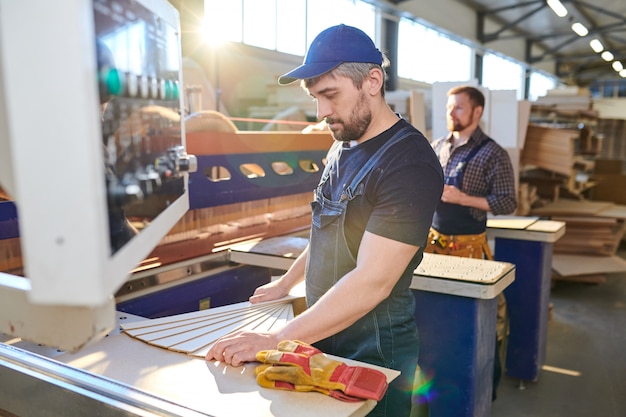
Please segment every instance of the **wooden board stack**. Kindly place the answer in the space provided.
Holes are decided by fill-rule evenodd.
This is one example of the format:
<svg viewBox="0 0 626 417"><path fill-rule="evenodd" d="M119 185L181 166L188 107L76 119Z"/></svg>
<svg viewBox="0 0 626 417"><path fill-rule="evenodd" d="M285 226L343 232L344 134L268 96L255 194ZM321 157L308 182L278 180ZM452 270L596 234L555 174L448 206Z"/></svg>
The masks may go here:
<svg viewBox="0 0 626 417"><path fill-rule="evenodd" d="M607 273L626 270L626 262L615 255L626 230L626 207L609 202L560 199L556 202L534 210L530 213L535 216L545 216L557 221L566 222L566 231L563 237L554 243L554 256L553 269L555 279L566 280L584 281L598 283L605 282Z"/></svg>
<svg viewBox="0 0 626 417"><path fill-rule="evenodd" d="M525 169L521 181L544 187L539 193L556 200L559 198L559 189L564 190L569 195L580 197L582 193L595 185L592 178L594 170L594 153L588 150L591 131L587 128L579 130L529 124L527 131L526 141L521 156L521 164ZM545 190L551 191L546 195Z"/></svg>
<svg viewBox="0 0 626 417"><path fill-rule="evenodd" d="M534 125L529 125L527 131L526 139L521 157L521 161L523 165L531 165L569 177L572 173L574 162L575 141L579 135L578 131L569 129L552 128Z"/></svg>

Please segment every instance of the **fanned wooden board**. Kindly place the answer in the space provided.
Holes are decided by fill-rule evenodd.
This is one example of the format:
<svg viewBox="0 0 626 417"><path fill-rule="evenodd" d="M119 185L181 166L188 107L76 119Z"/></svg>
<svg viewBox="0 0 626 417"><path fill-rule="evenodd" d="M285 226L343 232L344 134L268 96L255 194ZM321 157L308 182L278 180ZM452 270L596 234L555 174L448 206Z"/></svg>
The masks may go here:
<svg viewBox="0 0 626 417"><path fill-rule="evenodd" d="M193 356L204 358L208 350L217 339L230 333L241 330L258 331L268 331L277 326L282 326L294 317L293 301L302 297L290 295L279 300L255 304L245 302L194 312L154 319L150 319L128 323L121 325L123 332L137 339L155 346Z"/></svg>

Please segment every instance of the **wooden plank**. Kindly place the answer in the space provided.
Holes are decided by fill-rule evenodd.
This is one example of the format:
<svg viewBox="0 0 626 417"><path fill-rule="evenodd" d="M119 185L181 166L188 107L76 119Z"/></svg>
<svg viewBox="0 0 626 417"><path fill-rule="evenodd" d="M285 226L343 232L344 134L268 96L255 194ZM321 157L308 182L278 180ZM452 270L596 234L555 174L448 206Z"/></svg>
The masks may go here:
<svg viewBox="0 0 626 417"><path fill-rule="evenodd" d="M606 275L600 274L587 275L573 276L568 276L564 277L557 274L554 274L552 277L553 280L558 281L563 281L584 283L595 284L601 284L606 283L607 279Z"/></svg>
<svg viewBox="0 0 626 417"><path fill-rule="evenodd" d="M530 117L532 102L525 100L519 101L518 114L518 148L523 149L525 145L526 136L527 134Z"/></svg>
<svg viewBox="0 0 626 417"><path fill-rule="evenodd" d="M409 102L410 112L410 120L412 125L425 135L426 135L426 123L425 106L424 93L420 91L412 89L414 90L410 90Z"/></svg>
<svg viewBox="0 0 626 417"><path fill-rule="evenodd" d="M497 217L493 218L487 218L487 227L492 228L518 229L519 230L525 229L534 223L539 219L538 217L516 218Z"/></svg>
<svg viewBox="0 0 626 417"><path fill-rule="evenodd" d="M159 347L189 354L196 352L202 349L206 350L217 339L232 332L245 329L257 329L265 323L271 326L271 322L276 313L282 314L284 305L288 304L291 308L290 302L292 298L282 298L279 302L272 302L253 305L248 302L240 303L213 309L205 310L157 319L133 322L128 325L122 325L122 330L130 336Z"/></svg>
<svg viewBox="0 0 626 417"><path fill-rule="evenodd" d="M595 214L596 216L611 217L622 219L626 219L626 205L616 205L611 206L601 210Z"/></svg>
<svg viewBox="0 0 626 417"><path fill-rule="evenodd" d="M626 261L618 256L591 256L577 255L559 254L555 253L553 256L552 269L562 276L588 275L595 274L617 273L626 272Z"/></svg>
<svg viewBox="0 0 626 417"><path fill-rule="evenodd" d="M610 209L615 204L610 202L596 201L590 201L566 199L559 199L559 200L539 208L532 209L531 214L538 216L578 215L594 215L604 210Z"/></svg>

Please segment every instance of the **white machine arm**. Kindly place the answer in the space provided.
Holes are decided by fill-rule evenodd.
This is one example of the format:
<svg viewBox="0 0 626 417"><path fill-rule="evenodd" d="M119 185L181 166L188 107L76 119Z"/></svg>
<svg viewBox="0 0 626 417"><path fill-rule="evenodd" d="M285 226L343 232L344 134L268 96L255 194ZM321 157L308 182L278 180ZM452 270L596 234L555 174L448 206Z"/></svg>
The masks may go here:
<svg viewBox="0 0 626 417"><path fill-rule="evenodd" d="M87 344L99 340L116 326L115 311L115 304L112 297L102 305L96 307L74 306L55 306L35 304L29 301L30 281L24 278L0 272L0 317L0 333L19 335L22 339L72 352L79 350Z"/></svg>

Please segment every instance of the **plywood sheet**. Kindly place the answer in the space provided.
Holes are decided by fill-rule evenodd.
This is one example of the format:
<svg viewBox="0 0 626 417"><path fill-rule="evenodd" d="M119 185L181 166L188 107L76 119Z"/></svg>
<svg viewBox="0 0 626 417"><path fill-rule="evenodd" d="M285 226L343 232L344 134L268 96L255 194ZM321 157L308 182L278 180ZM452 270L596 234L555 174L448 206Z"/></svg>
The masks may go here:
<svg viewBox="0 0 626 417"><path fill-rule="evenodd" d="M518 148L523 149L525 145L526 136L529 122L532 104L529 100L523 100L519 101L518 116Z"/></svg>
<svg viewBox="0 0 626 417"><path fill-rule="evenodd" d="M511 272L513 268L511 264L504 262L437 254L429 253L424 253L423 260L414 271L415 275L423 277L446 279L461 282L467 282L485 285L495 283Z"/></svg>
<svg viewBox="0 0 626 417"><path fill-rule="evenodd" d="M515 90L489 90L488 94L490 97L489 104L486 108L489 113L489 119L490 123L489 130L489 135L499 144L505 148L519 149L518 130L518 124L519 120L518 116L519 106Z"/></svg>
<svg viewBox="0 0 626 417"><path fill-rule="evenodd" d="M612 217L620 219L626 219L626 205L619 205L615 204L605 209L603 209L596 213L596 216L608 217Z"/></svg>
<svg viewBox="0 0 626 417"><path fill-rule="evenodd" d="M562 276L567 276L588 275L609 273L626 272L626 261L618 256L586 256L577 254L573 255L555 253L553 256L552 269Z"/></svg>
<svg viewBox="0 0 626 417"><path fill-rule="evenodd" d="M539 208L533 209L531 213L532 215L545 216L570 215L596 215L597 213L611 209L615 204L611 202L564 199L559 199L559 200Z"/></svg>
<svg viewBox="0 0 626 417"><path fill-rule="evenodd" d="M561 221L543 220L535 222L525 230L532 231L551 233L555 233L559 231L564 227L565 227L565 223Z"/></svg>
<svg viewBox="0 0 626 417"><path fill-rule="evenodd" d="M487 228L497 228L510 229L521 230L525 229L534 223L540 218L536 217L527 217L519 218L521 217L511 218L504 217L502 218L488 218L487 223Z"/></svg>
<svg viewBox="0 0 626 417"><path fill-rule="evenodd" d="M417 128L421 132L425 135L426 133L426 109L425 104L424 93L420 91L414 90L410 90L410 97L409 101L410 105L410 118L411 124Z"/></svg>

